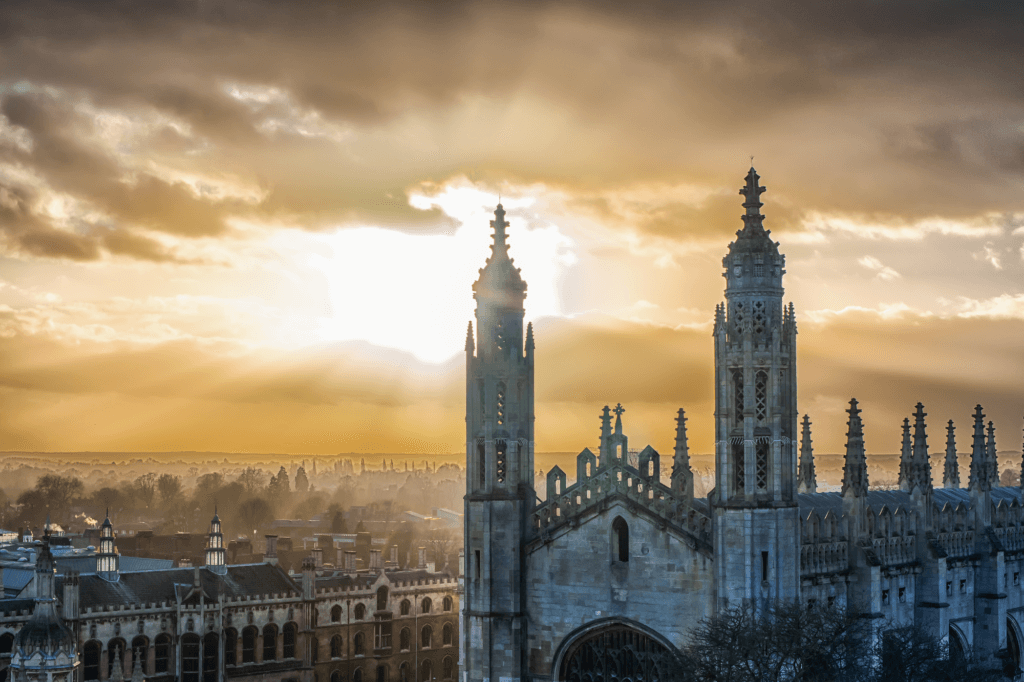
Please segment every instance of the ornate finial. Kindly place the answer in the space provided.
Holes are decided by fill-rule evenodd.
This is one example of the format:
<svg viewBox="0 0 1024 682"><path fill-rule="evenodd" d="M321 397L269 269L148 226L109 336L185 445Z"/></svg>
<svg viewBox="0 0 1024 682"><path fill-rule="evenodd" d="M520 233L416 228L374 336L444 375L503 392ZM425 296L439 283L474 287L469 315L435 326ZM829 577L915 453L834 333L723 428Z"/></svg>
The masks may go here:
<svg viewBox="0 0 1024 682"><path fill-rule="evenodd" d="M622 414L626 411L624 407L622 407L621 403L618 403L616 407L613 411L616 415L617 417L621 417L621 413Z"/></svg>
<svg viewBox="0 0 1024 682"><path fill-rule="evenodd" d="M759 181L759 176L752 165L745 179L745 185L738 193L746 198L743 204L746 212L743 218L745 225L744 230L759 228L763 229L761 222L764 219L759 210L763 205L759 198L760 194L766 191L766 187L760 186Z"/></svg>
<svg viewBox="0 0 1024 682"><path fill-rule="evenodd" d="M799 459L798 478L798 492L805 493L816 493L816 474L814 464L813 453L809 415L805 414L802 423L802 435Z"/></svg>
<svg viewBox="0 0 1024 682"><path fill-rule="evenodd" d="M959 469L956 450L955 437L955 428L953 420L949 420L947 428L946 455L944 465L944 469L943 484L945 488L959 488L960 482Z"/></svg>
<svg viewBox="0 0 1024 682"><path fill-rule="evenodd" d="M494 212L495 220L490 221L490 226L495 230L493 235L494 239L494 243L491 250L496 254L503 253L507 253L508 247L506 243L506 234L505 229L508 225L504 218L505 211L499 202Z"/></svg>
<svg viewBox="0 0 1024 682"><path fill-rule="evenodd" d="M850 407L847 411L850 416L848 421L847 448L845 459L842 493L846 497L848 493L855 497L866 497L868 490L868 481L866 461L863 439L863 426L857 399L851 399Z"/></svg>

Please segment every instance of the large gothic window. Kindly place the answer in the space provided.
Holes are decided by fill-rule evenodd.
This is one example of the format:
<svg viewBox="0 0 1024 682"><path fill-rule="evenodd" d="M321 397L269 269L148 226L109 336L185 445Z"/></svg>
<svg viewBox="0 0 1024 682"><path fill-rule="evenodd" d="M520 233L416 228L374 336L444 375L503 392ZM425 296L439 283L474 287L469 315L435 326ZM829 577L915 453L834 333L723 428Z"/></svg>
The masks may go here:
<svg viewBox="0 0 1024 682"><path fill-rule="evenodd" d="M219 667L219 639L217 633L211 632L206 634L203 640L202 673L203 682L217 682Z"/></svg>
<svg viewBox="0 0 1024 682"><path fill-rule="evenodd" d="M765 423L767 416L767 389L768 377L766 372L762 370L757 372L755 376L755 416L758 423L761 424Z"/></svg>
<svg viewBox="0 0 1024 682"><path fill-rule="evenodd" d="M182 682L199 682L200 668L200 640L199 636L193 633L186 633L181 639Z"/></svg>
<svg viewBox="0 0 1024 682"><path fill-rule="evenodd" d="M293 622L287 622L283 629L283 658L295 658L295 648L297 632L297 625Z"/></svg>
<svg viewBox="0 0 1024 682"><path fill-rule="evenodd" d="M93 680L99 680L100 664L101 642L93 640L86 643L83 652L83 672L84 680L88 681Z"/></svg>
<svg viewBox="0 0 1024 682"><path fill-rule="evenodd" d="M558 680L565 682L658 682L678 679L677 663L672 653L661 644L642 633L623 625L613 625L600 630L570 645L562 659L558 673Z"/></svg>
<svg viewBox="0 0 1024 682"><path fill-rule="evenodd" d="M171 650L171 637L167 634L161 634L156 637L155 642L155 671L157 674L169 672L170 668Z"/></svg>
<svg viewBox="0 0 1024 682"><path fill-rule="evenodd" d="M242 659L243 663L251 663L255 662L256 640L259 632L255 626L248 626L242 630Z"/></svg>

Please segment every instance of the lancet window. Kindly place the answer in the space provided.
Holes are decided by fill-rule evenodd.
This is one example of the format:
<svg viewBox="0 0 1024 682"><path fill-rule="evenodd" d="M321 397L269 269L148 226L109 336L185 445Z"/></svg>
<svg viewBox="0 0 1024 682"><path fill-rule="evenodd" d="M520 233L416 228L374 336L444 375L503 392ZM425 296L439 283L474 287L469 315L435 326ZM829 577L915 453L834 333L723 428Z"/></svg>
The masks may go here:
<svg viewBox="0 0 1024 682"><path fill-rule="evenodd" d="M768 378L766 372L762 370L757 372L755 376L755 415L757 422L762 424L766 421L767 415L767 384Z"/></svg>

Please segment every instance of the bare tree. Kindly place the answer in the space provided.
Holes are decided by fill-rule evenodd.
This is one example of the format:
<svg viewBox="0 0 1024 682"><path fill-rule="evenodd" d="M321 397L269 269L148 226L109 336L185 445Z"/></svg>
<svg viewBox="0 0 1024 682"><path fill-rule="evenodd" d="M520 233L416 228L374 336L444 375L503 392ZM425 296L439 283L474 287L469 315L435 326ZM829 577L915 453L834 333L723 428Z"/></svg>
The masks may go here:
<svg viewBox="0 0 1024 682"><path fill-rule="evenodd" d="M135 491L135 496L142 505L148 509L152 504L156 493L158 478L155 473L150 472L142 475L135 479L134 485Z"/></svg>
<svg viewBox="0 0 1024 682"><path fill-rule="evenodd" d="M237 480L243 487L246 494L251 495L258 493L262 490L267 479L267 475L262 469L258 469L254 467L246 467Z"/></svg>
<svg viewBox="0 0 1024 682"><path fill-rule="evenodd" d="M273 518L273 510L270 504L264 499L258 497L249 499L242 503L238 509L238 515L239 521L245 533L252 533L255 535L259 528L263 526Z"/></svg>
<svg viewBox="0 0 1024 682"><path fill-rule="evenodd" d="M82 494L84 490L84 486L80 479L72 477L67 477L51 474L47 474L37 480L36 489L43 497L51 514L59 521L64 522L69 513L72 500Z"/></svg>
<svg viewBox="0 0 1024 682"><path fill-rule="evenodd" d="M159 491L161 500L165 506L174 502L179 498L182 488L181 477L166 473L161 475L157 480L157 487Z"/></svg>

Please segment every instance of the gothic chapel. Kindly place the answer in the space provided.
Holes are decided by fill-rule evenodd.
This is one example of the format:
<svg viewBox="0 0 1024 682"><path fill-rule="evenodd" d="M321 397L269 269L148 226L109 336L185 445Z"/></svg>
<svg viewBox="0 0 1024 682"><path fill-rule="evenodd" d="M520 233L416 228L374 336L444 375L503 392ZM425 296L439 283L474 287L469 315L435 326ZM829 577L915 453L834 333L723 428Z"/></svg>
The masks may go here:
<svg viewBox="0 0 1024 682"><path fill-rule="evenodd" d="M661 455L648 445L631 461L621 405L603 408L599 451L583 450L577 457L574 483L557 465L547 475L545 491L534 487L534 333L524 322L526 285L509 255L504 207L495 210L492 252L473 287L476 304L476 335L471 322L466 339L467 489L465 499L465 584L462 604L463 682L663 680L694 623L722 609L777 599L842 606L882 627L916 624L948 642L953 652L971 650L980 660L1010 659L1019 669L1024 613L1024 512L1020 488L999 487L994 425L975 407L969 483L961 488L953 421L948 422L941 489L933 486L923 404L904 423L898 490L869 490L860 407L851 399L842 492L817 492L809 417L800 418L797 402L795 309L783 303L785 259L763 225L760 177L751 167L743 188L743 226L724 259L725 299L715 310L715 487L707 498L695 498L684 412L679 410L668 486L661 482Z"/></svg>

